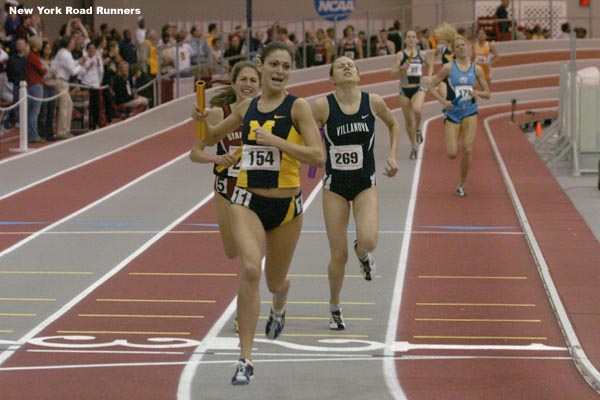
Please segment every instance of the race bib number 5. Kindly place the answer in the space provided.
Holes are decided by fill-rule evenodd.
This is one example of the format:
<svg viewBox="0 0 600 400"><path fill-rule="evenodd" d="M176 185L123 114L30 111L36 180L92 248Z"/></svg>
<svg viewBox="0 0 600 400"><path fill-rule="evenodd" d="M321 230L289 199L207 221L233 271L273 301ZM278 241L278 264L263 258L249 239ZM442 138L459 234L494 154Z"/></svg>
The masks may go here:
<svg viewBox="0 0 600 400"><path fill-rule="evenodd" d="M279 171L281 164L281 153L277 148L269 146L243 145L242 168L244 170L256 170Z"/></svg>
<svg viewBox="0 0 600 400"><path fill-rule="evenodd" d="M348 145L344 146L331 146L330 151L331 168L338 170L355 170L363 168L363 155L362 146L358 145Z"/></svg>

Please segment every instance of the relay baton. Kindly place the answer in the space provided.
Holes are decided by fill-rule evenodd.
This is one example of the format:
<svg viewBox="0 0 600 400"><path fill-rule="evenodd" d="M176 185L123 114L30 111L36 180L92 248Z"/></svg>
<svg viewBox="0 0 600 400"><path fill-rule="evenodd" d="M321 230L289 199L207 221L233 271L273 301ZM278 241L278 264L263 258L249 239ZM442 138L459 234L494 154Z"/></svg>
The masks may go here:
<svg viewBox="0 0 600 400"><path fill-rule="evenodd" d="M242 155L242 148L240 148L236 150L233 155L237 161ZM219 172L221 172L228 168L227 167L222 165L217 165L216 167L216 171Z"/></svg>
<svg viewBox="0 0 600 400"><path fill-rule="evenodd" d="M205 90L206 82L201 80L197 80L195 86L196 84L196 104L202 114L205 110ZM201 121L197 123L197 132L199 140L204 140L206 136L206 121Z"/></svg>

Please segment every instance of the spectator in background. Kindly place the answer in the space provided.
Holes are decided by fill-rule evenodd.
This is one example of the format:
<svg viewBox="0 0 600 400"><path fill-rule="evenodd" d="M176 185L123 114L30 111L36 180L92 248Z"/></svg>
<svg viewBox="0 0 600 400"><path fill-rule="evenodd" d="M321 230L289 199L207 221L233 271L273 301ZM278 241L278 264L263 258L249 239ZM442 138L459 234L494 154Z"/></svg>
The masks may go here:
<svg viewBox="0 0 600 400"><path fill-rule="evenodd" d="M585 28L581 27L575 27L574 30L576 34L576 38L578 38L582 39L587 37L587 31Z"/></svg>
<svg viewBox="0 0 600 400"><path fill-rule="evenodd" d="M389 33L387 39L393 42L395 47L396 51L398 51L402 50L402 32L401 23L399 19L395 19L393 24L392 27L390 27L388 31Z"/></svg>
<svg viewBox="0 0 600 400"><path fill-rule="evenodd" d="M107 53L103 60L103 66L104 72L102 85L107 85L112 88L114 81L118 71L118 66L122 59L119 53L119 44L115 41L110 41L107 46ZM103 103L107 122L109 123L117 116L113 107L114 102L112 89L103 92Z"/></svg>
<svg viewBox="0 0 600 400"><path fill-rule="evenodd" d="M339 56L344 56L352 60L359 59L363 58L362 49L362 45L360 39L355 36L355 31L353 25L348 25L344 30L344 37L340 40L339 45Z"/></svg>
<svg viewBox="0 0 600 400"><path fill-rule="evenodd" d="M123 40L119 44L119 53L122 59L132 65L136 64L137 62L136 46L132 42L132 32L128 29L123 30Z"/></svg>
<svg viewBox="0 0 600 400"><path fill-rule="evenodd" d="M210 68L211 75L221 75L225 73L225 69L222 64L223 51L221 47L221 41L220 37L216 37L212 39L212 44L210 47L208 62L209 70Z"/></svg>
<svg viewBox="0 0 600 400"><path fill-rule="evenodd" d="M240 41L240 37L237 35L232 35L230 39L229 47L225 50L224 55L228 62L229 68L231 68L238 62L244 59L244 55L241 55L242 51L242 45Z"/></svg>
<svg viewBox="0 0 600 400"><path fill-rule="evenodd" d="M4 30L9 47L11 51L15 49L17 37L17 29L21 22L16 13L8 13L10 5L5 3L5 9L7 12L7 16L6 20L4 24ZM20 5L19 8L23 8Z"/></svg>
<svg viewBox="0 0 600 400"><path fill-rule="evenodd" d="M379 31L378 43L375 55L379 56L390 55L396 54L396 49L394 41L389 40L389 36L388 32L384 29Z"/></svg>
<svg viewBox="0 0 600 400"><path fill-rule="evenodd" d="M83 58L84 62L83 66L85 70L81 80L81 83L89 87L89 129L92 130L96 129L99 125L100 109L100 88L103 77L103 63L97 56L96 51L96 47L94 43L88 43L86 49L86 53Z"/></svg>
<svg viewBox="0 0 600 400"><path fill-rule="evenodd" d="M57 53L55 58L52 64L52 68L56 70L56 90L63 93L58 98L57 131L56 137L60 139L65 139L73 136L70 132L73 104L68 87L68 82L71 76L76 75L81 76L84 71L82 65L85 59L81 58L78 62L73 58L72 53L74 46L74 40L69 36L65 36L60 39L60 49Z"/></svg>
<svg viewBox="0 0 600 400"><path fill-rule="evenodd" d="M501 0L501 4L497 8L495 13L495 17L499 20L498 25L499 29L501 33L506 33L510 32L511 22L508 15L508 8L510 4L510 0Z"/></svg>
<svg viewBox="0 0 600 400"><path fill-rule="evenodd" d="M561 32L558 36L557 39L562 40L566 40L570 39L571 28L569 22L564 22L566 23L561 24Z"/></svg>
<svg viewBox="0 0 600 400"><path fill-rule="evenodd" d="M42 41L39 36L32 36L29 41L30 50L27 56L25 66L27 85L27 89L28 95L38 98L43 98L43 93L44 75L46 74L46 70L42 64L40 58L40 51L42 47ZM38 119L41 103L36 99L28 98L28 124L27 129L28 137L28 141L36 143L45 141L40 136L38 132Z"/></svg>
<svg viewBox="0 0 600 400"><path fill-rule="evenodd" d="M298 49L296 55L296 64L297 68L312 67L315 63L315 37L313 32L311 29L307 29L305 35L305 40L299 44ZM306 63L304 57L306 54Z"/></svg>
<svg viewBox="0 0 600 400"><path fill-rule="evenodd" d="M191 59L192 49L190 45L185 41L185 36L182 32L177 33L175 38L176 42L177 60L175 64L176 69L178 77L188 77L192 76L191 69Z"/></svg>
<svg viewBox="0 0 600 400"><path fill-rule="evenodd" d="M192 51L191 54L191 65L205 65L208 60L209 47L207 42L203 36L201 29L198 25L194 25L190 32L191 36L188 41Z"/></svg>
<svg viewBox="0 0 600 400"><path fill-rule="evenodd" d="M147 32L147 36L143 43L137 46L137 54L138 64L144 74L149 74L153 77L158 74L158 56L157 52L156 47L158 43L158 39L156 31L152 30Z"/></svg>
<svg viewBox="0 0 600 400"><path fill-rule="evenodd" d="M147 98L138 95L134 90L133 84L132 84L129 72L129 65L126 61L122 61L119 65L119 71L114 80L113 89L115 93L115 104L125 109L130 112L140 112L146 109L149 103Z"/></svg>
<svg viewBox="0 0 600 400"><path fill-rule="evenodd" d="M31 16L31 21L29 29L32 32L34 36L38 36L43 40L44 38L42 30L41 19L39 14L34 12Z"/></svg>
<svg viewBox="0 0 600 400"><path fill-rule="evenodd" d="M314 46L314 65L323 65L331 63L333 57L334 51L331 41L327 35L326 35L324 30L319 28L316 32L316 40Z"/></svg>
<svg viewBox="0 0 600 400"><path fill-rule="evenodd" d="M52 46L49 42L45 41L42 46L40 54L40 60L46 71L44 78L43 96L45 99L52 97L57 94L56 87L56 77L55 72L52 68L52 63L53 57L52 50ZM40 112L38 116L38 131L42 134L46 141L54 141L54 114L56 106L56 100L41 102Z"/></svg>
<svg viewBox="0 0 600 400"><path fill-rule="evenodd" d="M21 81L26 81L26 75L25 68L27 53L27 44L25 38L18 38L15 42L15 50L9 55L9 59L7 65L7 78L12 83L13 89L13 102L17 102L19 99L19 85ZM13 119L16 125L19 123L19 107L13 108Z"/></svg>
<svg viewBox="0 0 600 400"><path fill-rule="evenodd" d="M331 62L333 62L337 56L338 52L339 52L338 45L336 38L335 29L334 27L330 27L326 29L327 38L329 39L333 51L331 59L330 63Z"/></svg>
<svg viewBox="0 0 600 400"><path fill-rule="evenodd" d="M145 41L147 31L145 27L145 20L143 16L138 16L137 21L138 27L135 32L135 44L139 46L141 44Z"/></svg>
<svg viewBox="0 0 600 400"><path fill-rule="evenodd" d="M533 28L532 31L532 35L531 39L534 40L542 40L546 38L543 30L540 24L536 24Z"/></svg>
<svg viewBox="0 0 600 400"><path fill-rule="evenodd" d="M216 23L213 22L208 25L208 33L206 37L206 41L209 46L213 47L213 39L220 36L219 29Z"/></svg>

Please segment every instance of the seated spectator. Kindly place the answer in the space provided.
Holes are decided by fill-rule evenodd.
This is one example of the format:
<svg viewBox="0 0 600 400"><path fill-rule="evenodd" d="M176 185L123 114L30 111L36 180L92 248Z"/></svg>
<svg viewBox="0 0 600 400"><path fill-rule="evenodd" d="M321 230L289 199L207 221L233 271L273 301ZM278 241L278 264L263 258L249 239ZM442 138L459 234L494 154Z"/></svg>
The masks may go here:
<svg viewBox="0 0 600 400"><path fill-rule="evenodd" d="M569 22L564 22L566 23L561 24L561 32L558 36L557 39L562 40L566 40L570 39L571 28Z"/></svg>
<svg viewBox="0 0 600 400"><path fill-rule="evenodd" d="M532 31L532 35L531 39L534 40L542 40L546 38L543 30L540 24L536 24L533 28Z"/></svg>
<svg viewBox="0 0 600 400"><path fill-rule="evenodd" d="M129 63L122 61L119 65L119 69L118 73L114 79L113 88L115 95L114 102L121 109L125 109L126 111L135 113L143 111L147 108L149 103L147 98L139 95L135 92L129 73Z"/></svg>
<svg viewBox="0 0 600 400"><path fill-rule="evenodd" d="M585 28L581 27L575 27L574 30L576 34L576 38L580 39L581 38L586 38L587 36L587 31Z"/></svg>

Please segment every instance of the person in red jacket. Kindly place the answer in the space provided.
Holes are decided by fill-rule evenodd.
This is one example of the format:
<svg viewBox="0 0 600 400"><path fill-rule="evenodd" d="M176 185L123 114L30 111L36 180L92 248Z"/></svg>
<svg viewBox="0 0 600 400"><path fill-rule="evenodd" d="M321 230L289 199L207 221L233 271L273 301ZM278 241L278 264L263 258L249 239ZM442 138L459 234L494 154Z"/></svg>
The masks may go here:
<svg viewBox="0 0 600 400"><path fill-rule="evenodd" d="M25 64L27 86L28 95L37 98L43 98L44 75L46 74L46 70L41 62L40 55L40 51L42 47L42 39L38 36L32 36L29 41L30 52L27 56ZM38 133L38 128L37 121L41 106L41 102L30 97L28 100L28 142L44 142Z"/></svg>

